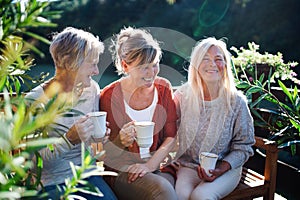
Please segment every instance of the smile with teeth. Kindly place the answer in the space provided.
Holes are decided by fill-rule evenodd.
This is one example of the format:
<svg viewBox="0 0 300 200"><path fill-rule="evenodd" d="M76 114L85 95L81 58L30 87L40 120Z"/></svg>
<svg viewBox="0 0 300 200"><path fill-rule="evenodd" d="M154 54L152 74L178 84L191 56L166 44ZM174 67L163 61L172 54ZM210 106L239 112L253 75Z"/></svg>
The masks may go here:
<svg viewBox="0 0 300 200"><path fill-rule="evenodd" d="M212 73L213 72L218 72L218 70L206 70L206 72Z"/></svg>
<svg viewBox="0 0 300 200"><path fill-rule="evenodd" d="M154 79L152 78L144 78L142 79L148 82L152 81Z"/></svg>

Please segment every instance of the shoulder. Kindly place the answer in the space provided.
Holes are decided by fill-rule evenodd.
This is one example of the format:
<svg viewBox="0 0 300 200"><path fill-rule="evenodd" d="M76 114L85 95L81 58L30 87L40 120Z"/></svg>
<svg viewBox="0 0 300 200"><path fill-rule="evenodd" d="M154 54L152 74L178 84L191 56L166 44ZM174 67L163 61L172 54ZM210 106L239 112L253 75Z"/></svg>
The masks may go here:
<svg viewBox="0 0 300 200"><path fill-rule="evenodd" d="M171 84L169 80L165 78L161 77L156 77L156 80L155 78L154 84L157 89L159 93L167 91L169 91L173 92L173 89Z"/></svg>
<svg viewBox="0 0 300 200"><path fill-rule="evenodd" d="M244 95L242 91L237 91L236 93L235 91L234 97L234 101L232 101L232 105L231 103L233 109L236 110L246 110L250 109L248 107L248 100L246 96Z"/></svg>
<svg viewBox="0 0 300 200"><path fill-rule="evenodd" d="M98 91L99 90L100 92L100 87L98 83L99 82L94 81L96 80L91 80L91 87L94 89Z"/></svg>
<svg viewBox="0 0 300 200"><path fill-rule="evenodd" d="M169 80L165 78L161 77L158 76L158 78L157 76L154 82L155 85L160 85L164 87L171 88L172 88L172 86Z"/></svg>
<svg viewBox="0 0 300 200"><path fill-rule="evenodd" d="M40 85L37 86L27 93L25 96L26 99L35 99L33 100L37 99L44 94L44 91L42 86Z"/></svg>
<svg viewBox="0 0 300 200"><path fill-rule="evenodd" d="M119 79L118 81L115 81L104 87L101 92L101 97L112 96L113 91L115 94L115 89L120 88L120 92L121 91L121 87Z"/></svg>
<svg viewBox="0 0 300 200"><path fill-rule="evenodd" d="M190 87L190 86L187 82L181 85L176 87L176 92L179 93L183 93L191 88Z"/></svg>
<svg viewBox="0 0 300 200"><path fill-rule="evenodd" d="M91 85L83 90L85 91L83 92L90 92L95 93L93 92L98 93L100 92L100 88L98 83L94 80L91 80Z"/></svg>
<svg viewBox="0 0 300 200"><path fill-rule="evenodd" d="M237 91L235 94L236 101L241 103L244 104L248 104L248 102L247 98L243 93L242 91Z"/></svg>
<svg viewBox="0 0 300 200"><path fill-rule="evenodd" d="M190 91L190 89L191 89L189 84L188 83L184 83L184 84L176 88L176 91L174 92L174 96L178 98L178 97L187 96L187 95Z"/></svg>

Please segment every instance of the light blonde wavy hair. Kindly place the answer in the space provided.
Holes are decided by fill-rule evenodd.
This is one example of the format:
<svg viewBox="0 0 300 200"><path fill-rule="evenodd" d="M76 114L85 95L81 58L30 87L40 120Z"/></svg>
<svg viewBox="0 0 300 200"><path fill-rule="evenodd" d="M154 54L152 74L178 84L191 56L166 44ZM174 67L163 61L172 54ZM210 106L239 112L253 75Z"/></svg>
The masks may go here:
<svg viewBox="0 0 300 200"><path fill-rule="evenodd" d="M83 30L71 27L67 27L61 32L55 35L54 36L49 49L54 62L56 68L63 68L67 69L76 70L80 67L85 60L92 61L98 58L98 57L104 50L104 45L99 39L99 38L90 33Z"/></svg>
<svg viewBox="0 0 300 200"><path fill-rule="evenodd" d="M231 103L232 97L234 97L237 91L234 81L234 77L232 72L231 63L231 55L227 48L226 44L223 38L218 40L213 37L208 37L198 42L193 49L190 59L190 63L188 71L188 82L191 86L194 95L200 99L204 100L203 79L198 71L201 63L205 55L211 46L215 46L219 48L222 52L226 67L224 71L223 76L219 82L219 97L224 97L227 105L230 110L231 108Z"/></svg>

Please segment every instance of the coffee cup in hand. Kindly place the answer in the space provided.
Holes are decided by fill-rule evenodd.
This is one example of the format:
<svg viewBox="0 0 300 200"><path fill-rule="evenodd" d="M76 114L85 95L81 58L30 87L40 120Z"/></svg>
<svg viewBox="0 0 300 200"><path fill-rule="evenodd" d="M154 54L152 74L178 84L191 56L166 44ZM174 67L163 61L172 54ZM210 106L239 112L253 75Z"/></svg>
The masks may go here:
<svg viewBox="0 0 300 200"><path fill-rule="evenodd" d="M207 175L211 176L211 173L210 175L209 170L214 170L216 165L216 163L218 159L218 155L213 153L207 152L201 152L199 156L199 159L201 167L204 168Z"/></svg>
<svg viewBox="0 0 300 200"><path fill-rule="evenodd" d="M155 123L150 121L142 121L138 122L135 122L134 125L137 136L136 135L136 140L140 148L141 147L146 148L150 148L152 145L153 141L153 137L154 127Z"/></svg>
<svg viewBox="0 0 300 200"><path fill-rule="evenodd" d="M94 132L92 136L95 138L103 138L105 136L106 130L106 118L107 112L102 111L98 111L96 112L92 112L88 113L88 114L93 122L94 128Z"/></svg>

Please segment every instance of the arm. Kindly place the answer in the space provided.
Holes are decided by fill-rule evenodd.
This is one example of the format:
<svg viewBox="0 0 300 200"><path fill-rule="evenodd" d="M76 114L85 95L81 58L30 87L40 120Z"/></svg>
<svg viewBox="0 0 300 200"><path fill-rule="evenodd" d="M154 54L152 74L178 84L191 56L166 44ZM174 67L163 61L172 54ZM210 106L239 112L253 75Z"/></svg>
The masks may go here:
<svg viewBox="0 0 300 200"><path fill-rule="evenodd" d="M73 119L73 117L71 120L67 117L58 116L55 120L56 124L52 124L51 131L48 132L49 137L57 138L57 141L53 145L52 149L48 148L44 148L38 151L45 161L46 160L58 159L67 153L78 147L77 144L81 143L81 141L88 141L92 132L93 126L92 121L88 120L88 116L82 116L81 118L77 117ZM84 108L93 106L95 102L93 98L97 96L97 94L99 98L99 87L96 83L91 86L87 90L82 97L84 99L88 99L88 101L79 102L74 108L82 112L87 110ZM35 101L39 101L42 99L44 103L48 101L48 97L46 96L42 87L38 87L26 95L26 98L31 99L35 99ZM73 121L79 119L75 123Z"/></svg>
<svg viewBox="0 0 300 200"><path fill-rule="evenodd" d="M214 180L223 174L230 169L239 167L243 165L254 152L253 151L252 146L255 142L254 135L254 131L253 120L247 105L247 102L242 98L239 105L236 105L238 109L237 110L235 115L235 119L232 130L233 130L232 138L229 152L217 166L215 170L211 170L210 172L213 176L209 176L205 173L204 169L199 166L198 169L198 174L200 178L210 182Z"/></svg>
<svg viewBox="0 0 300 200"><path fill-rule="evenodd" d="M233 130L233 137L231 143L230 149L230 153L229 154L225 156L223 160L227 162L231 165L231 168L236 168L242 166L254 153L252 146L255 144L253 119L250 113L250 111L248 107L246 99L243 98L239 101L242 102L238 106L239 108L236 115Z"/></svg>
<svg viewBox="0 0 300 200"><path fill-rule="evenodd" d="M176 143L176 135L177 131L176 120L177 120L176 109L172 93L172 89L170 84L166 84L163 88L163 84L160 84L161 87L158 92L160 96L158 104L162 105L164 109L163 113L167 113L166 114L165 122L163 126L163 130L159 134L163 141L162 142L152 157L144 164L139 164L131 165L128 169L129 173L128 180L133 182L136 178L144 176L146 173L154 171L160 168L160 165L174 147ZM154 120L165 121L158 117L163 116L157 113L158 118L154 118Z"/></svg>
<svg viewBox="0 0 300 200"><path fill-rule="evenodd" d="M114 90L115 86L107 86L107 87L103 89L100 95L100 110L102 111L106 111L107 113L107 122L109 123L109 127L111 130L110 136L108 142L104 144L104 148L109 159L114 159L120 156L127 147L122 144L120 136L121 129L122 128L118 126L117 120L119 123L123 123L122 126L126 123L125 122L123 118L122 108L121 110L120 105L121 98L116 98L114 95L116 95L119 97L119 95L117 92L113 94L112 94Z"/></svg>
<svg viewBox="0 0 300 200"><path fill-rule="evenodd" d="M175 138L169 137L167 138L166 138L162 145L160 147L151 158L150 160L145 163L141 164L138 163L133 165L129 166L128 171L128 181L131 182L135 181L138 177L142 177L149 172L152 172L156 170L160 167L160 164L168 154L173 148L175 144L176 140Z"/></svg>

